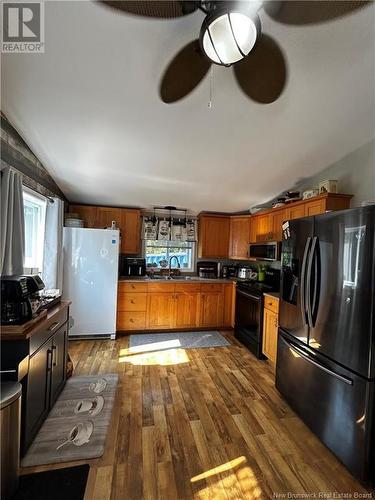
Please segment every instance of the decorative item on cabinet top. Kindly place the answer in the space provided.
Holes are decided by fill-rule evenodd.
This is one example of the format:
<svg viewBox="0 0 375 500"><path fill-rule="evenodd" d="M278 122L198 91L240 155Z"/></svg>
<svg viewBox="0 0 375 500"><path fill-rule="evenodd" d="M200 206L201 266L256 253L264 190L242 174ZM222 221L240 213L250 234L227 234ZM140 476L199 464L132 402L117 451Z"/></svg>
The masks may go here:
<svg viewBox="0 0 375 500"><path fill-rule="evenodd" d="M148 240L190 242L195 242L197 239L197 230L196 217L188 214L188 209L178 209L175 207L168 206L164 207L154 207L152 212L144 212L143 219L143 239Z"/></svg>

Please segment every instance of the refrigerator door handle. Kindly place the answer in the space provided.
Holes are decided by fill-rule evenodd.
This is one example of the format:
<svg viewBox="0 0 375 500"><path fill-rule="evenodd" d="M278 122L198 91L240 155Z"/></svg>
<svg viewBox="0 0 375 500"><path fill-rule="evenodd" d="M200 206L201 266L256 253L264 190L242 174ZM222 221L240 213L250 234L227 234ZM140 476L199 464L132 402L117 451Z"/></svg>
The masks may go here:
<svg viewBox="0 0 375 500"><path fill-rule="evenodd" d="M311 237L308 237L306 241L303 257L302 261L300 281L301 281L301 291L300 293L301 311L303 322L303 324L307 324L305 294L306 294L305 287L305 282L306 264L311 242Z"/></svg>
<svg viewBox="0 0 375 500"><path fill-rule="evenodd" d="M311 301L311 291L312 271L312 267L314 262L316 251L317 238L318 237L314 236L312 242L311 249L308 261L307 268L307 275L306 298L306 304L308 324L309 328L313 328L312 306ZM315 282L314 287L314 291L316 294L316 279ZM315 295L314 300L315 302Z"/></svg>
<svg viewBox="0 0 375 500"><path fill-rule="evenodd" d="M289 342L287 342L288 345L290 349L291 349L305 360L312 364L323 371L327 373L340 380L349 385L353 385L353 381L350 379L341 375L340 375L333 371L327 368L311 358L309 355L293 344Z"/></svg>

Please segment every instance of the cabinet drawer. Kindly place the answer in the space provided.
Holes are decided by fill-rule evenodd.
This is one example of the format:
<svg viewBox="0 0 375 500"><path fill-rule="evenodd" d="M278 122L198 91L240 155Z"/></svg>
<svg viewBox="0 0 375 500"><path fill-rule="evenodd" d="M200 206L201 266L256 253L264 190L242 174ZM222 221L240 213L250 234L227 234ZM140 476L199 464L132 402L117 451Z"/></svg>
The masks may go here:
<svg viewBox="0 0 375 500"><path fill-rule="evenodd" d="M123 312L142 311L146 311L147 299L147 293L136 293L132 292L130 293L121 293L118 295L117 310Z"/></svg>
<svg viewBox="0 0 375 500"><path fill-rule="evenodd" d="M199 293L201 289L201 285L198 283L176 283L175 288L175 292L195 293Z"/></svg>
<svg viewBox="0 0 375 500"><path fill-rule="evenodd" d="M68 308L66 308L42 323L40 331L33 333L30 338L30 356L50 337L68 320Z"/></svg>
<svg viewBox="0 0 375 500"><path fill-rule="evenodd" d="M146 312L118 312L117 317L117 330L140 330L145 328L146 322Z"/></svg>
<svg viewBox="0 0 375 500"><path fill-rule="evenodd" d="M277 314L278 314L279 310L279 300L278 298L267 295L265 295L264 298L264 306L265 308L270 310Z"/></svg>
<svg viewBox="0 0 375 500"><path fill-rule="evenodd" d="M141 283L130 282L119 282L118 285L118 292L121 293L130 292L143 293L147 293L148 283L143 282Z"/></svg>
<svg viewBox="0 0 375 500"><path fill-rule="evenodd" d="M223 291L223 286L222 284L210 283L204 283L206 284L201 284L201 291L204 292L219 292Z"/></svg>
<svg viewBox="0 0 375 500"><path fill-rule="evenodd" d="M151 292L157 292L162 293L164 292L169 293L173 293L175 290L175 283L171 282L164 282L162 283L150 283L148 287L148 291Z"/></svg>

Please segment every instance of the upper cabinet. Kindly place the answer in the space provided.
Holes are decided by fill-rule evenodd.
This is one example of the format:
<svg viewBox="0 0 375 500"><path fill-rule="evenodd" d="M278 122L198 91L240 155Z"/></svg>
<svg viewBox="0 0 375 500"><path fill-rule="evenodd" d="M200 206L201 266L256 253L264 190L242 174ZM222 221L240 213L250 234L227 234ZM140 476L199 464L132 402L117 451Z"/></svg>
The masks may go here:
<svg viewBox="0 0 375 500"><path fill-rule="evenodd" d="M84 221L85 227L92 228L103 228L111 226L112 221L115 221L117 226L120 230L121 236L121 253L128 254L139 254L141 246L141 237L140 233L141 227L141 215L140 210L136 209L80 205L70 205L69 210L73 213L77 213Z"/></svg>
<svg viewBox="0 0 375 500"><path fill-rule="evenodd" d="M251 232L250 237L251 235L250 241L253 242L272 240L272 218L270 213L266 213L264 214L256 215L252 217L251 222Z"/></svg>
<svg viewBox="0 0 375 500"><path fill-rule="evenodd" d="M198 232L199 236L198 245L198 258L227 258L229 250L230 220L230 216L210 215L200 215L199 220L199 228Z"/></svg>
<svg viewBox="0 0 375 500"><path fill-rule="evenodd" d="M250 238L250 216L232 216L230 219L230 238L229 253L229 257L233 259L244 259L248 258L248 253Z"/></svg>

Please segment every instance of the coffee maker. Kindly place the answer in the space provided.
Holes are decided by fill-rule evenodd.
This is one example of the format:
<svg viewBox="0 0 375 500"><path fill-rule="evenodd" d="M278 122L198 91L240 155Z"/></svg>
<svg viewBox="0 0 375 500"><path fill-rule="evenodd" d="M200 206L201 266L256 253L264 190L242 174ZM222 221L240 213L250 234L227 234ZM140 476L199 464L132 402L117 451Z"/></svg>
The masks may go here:
<svg viewBox="0 0 375 500"><path fill-rule="evenodd" d="M33 318L38 312L42 304L40 296L40 291L46 287L39 275L30 276L15 275L13 276L3 276L1 279L1 325L20 325Z"/></svg>

